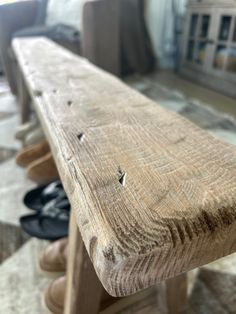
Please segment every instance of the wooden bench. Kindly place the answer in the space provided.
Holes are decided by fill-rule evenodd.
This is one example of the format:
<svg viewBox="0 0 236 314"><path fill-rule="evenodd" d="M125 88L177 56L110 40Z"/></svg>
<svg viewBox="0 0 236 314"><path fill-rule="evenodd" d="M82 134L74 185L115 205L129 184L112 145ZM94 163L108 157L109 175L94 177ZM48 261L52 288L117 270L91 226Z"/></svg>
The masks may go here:
<svg viewBox="0 0 236 314"><path fill-rule="evenodd" d="M236 148L218 140L182 117L162 108L156 103L128 87L118 79L44 38L36 39L18 39L14 41L13 46L28 90L35 104L35 108L48 138L63 184L71 203L73 210L71 217L67 293L65 313L97 313L102 292L100 282L109 294L116 297L127 296L236 251ZM178 283L172 294L172 301L178 303L180 298ZM177 307L172 308L172 313L178 313ZM93 266L100 281L96 279ZM87 258L87 252L92 262Z"/></svg>

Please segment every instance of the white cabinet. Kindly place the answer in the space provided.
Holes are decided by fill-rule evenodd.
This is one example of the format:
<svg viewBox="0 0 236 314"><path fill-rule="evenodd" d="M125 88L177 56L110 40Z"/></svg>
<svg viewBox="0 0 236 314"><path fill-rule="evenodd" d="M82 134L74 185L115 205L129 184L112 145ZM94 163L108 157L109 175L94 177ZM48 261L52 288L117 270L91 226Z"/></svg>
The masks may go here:
<svg viewBox="0 0 236 314"><path fill-rule="evenodd" d="M236 1L205 1L191 0L188 6L185 24L185 29L183 47L181 73L188 77L231 96L236 97L236 22Z"/></svg>

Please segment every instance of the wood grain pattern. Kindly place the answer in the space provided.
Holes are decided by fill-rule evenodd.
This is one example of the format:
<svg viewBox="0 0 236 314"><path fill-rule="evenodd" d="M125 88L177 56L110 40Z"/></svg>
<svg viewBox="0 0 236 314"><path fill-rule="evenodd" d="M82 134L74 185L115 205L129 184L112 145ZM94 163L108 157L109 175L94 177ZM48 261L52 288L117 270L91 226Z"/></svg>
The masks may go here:
<svg viewBox="0 0 236 314"><path fill-rule="evenodd" d="M46 39L18 39L14 41L14 48L37 111L46 132L66 190L77 217L77 222L84 242L99 278L106 289L112 296L125 296L231 253L236 250L236 148L218 140L180 116L163 109L159 105L126 86L118 79L108 74ZM124 187L120 182L120 172L126 173L126 182Z"/></svg>

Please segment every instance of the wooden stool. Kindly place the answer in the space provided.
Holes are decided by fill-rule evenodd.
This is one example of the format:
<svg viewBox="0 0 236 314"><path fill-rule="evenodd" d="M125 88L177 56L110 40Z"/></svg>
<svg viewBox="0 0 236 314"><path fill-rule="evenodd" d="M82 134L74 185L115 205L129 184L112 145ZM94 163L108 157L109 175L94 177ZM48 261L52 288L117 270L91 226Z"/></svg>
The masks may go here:
<svg viewBox="0 0 236 314"><path fill-rule="evenodd" d="M68 274L65 313L98 313L104 294L103 287L112 297L121 297L128 296L167 280L165 302L170 313L182 313L186 297L186 276L176 277L181 274L236 251L236 148L218 140L182 117L164 109L154 102L128 87L118 79L97 68L84 59L78 57L46 39L16 39L13 45L21 69L37 112L48 139L65 189L72 205L71 223L70 228Z"/></svg>

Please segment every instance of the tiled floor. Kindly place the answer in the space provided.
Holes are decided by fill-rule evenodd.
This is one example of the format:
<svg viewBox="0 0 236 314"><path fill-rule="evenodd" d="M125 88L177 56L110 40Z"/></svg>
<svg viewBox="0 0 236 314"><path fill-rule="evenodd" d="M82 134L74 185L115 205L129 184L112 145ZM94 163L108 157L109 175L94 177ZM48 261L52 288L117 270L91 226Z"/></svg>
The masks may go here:
<svg viewBox="0 0 236 314"><path fill-rule="evenodd" d="M21 199L24 193L34 185L26 178L24 170L16 166L14 160L15 152L20 148L20 144L14 139L14 133L19 122L18 107L15 100L10 94L6 83L0 80L0 173L1 177L0 186L0 246L1 250L0 259L0 313L9 314L43 314L44 310L41 303L41 292L49 281L38 271L37 262L38 255L45 243L35 239L30 239L24 235L20 229L18 220L21 215L30 211L23 206ZM143 93L157 101L163 106L171 110L178 112L221 139L236 145L236 124L232 118L218 113L202 104L206 102L213 106L217 99L219 108L224 109L224 103L230 108L234 101L225 97L207 90L208 96L201 96L203 89L193 85L190 93L189 82L184 82L175 78L156 74L144 77L137 76L127 79L127 83ZM189 273L189 314L230 314L236 313L236 255L234 254L209 265ZM110 313L141 313L157 313L158 304L151 291L144 297L144 293L138 297L142 306L138 304L136 297L132 307L126 298L125 304L121 304L118 310Z"/></svg>

